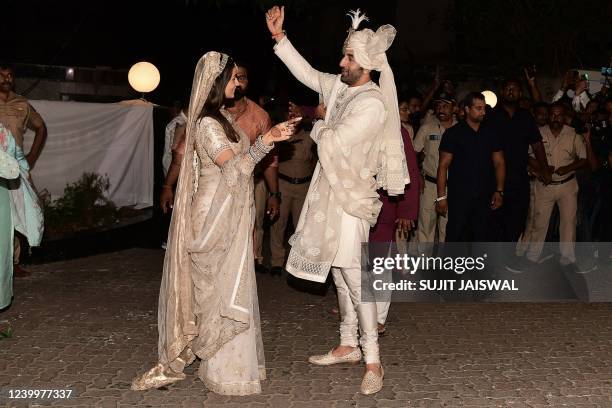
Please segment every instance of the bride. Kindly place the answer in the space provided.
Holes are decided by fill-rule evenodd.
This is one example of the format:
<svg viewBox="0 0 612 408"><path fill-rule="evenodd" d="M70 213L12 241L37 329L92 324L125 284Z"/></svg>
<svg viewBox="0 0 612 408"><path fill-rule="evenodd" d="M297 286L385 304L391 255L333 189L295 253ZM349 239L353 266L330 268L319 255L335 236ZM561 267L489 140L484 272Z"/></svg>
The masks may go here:
<svg viewBox="0 0 612 408"><path fill-rule="evenodd" d="M300 118L278 124L250 145L248 137L237 127L224 107L224 101L233 98L237 83L235 66L231 58L218 52L209 52L201 58L196 67L190 100L184 153L171 223L160 291L158 313L158 363L148 371L133 380L131 388L136 391L164 386L185 378L184 368L200 358L198 376L211 391L228 395L247 395L261 392L260 380L266 379L254 269L252 234L254 223L253 172L255 165L273 149L274 143L290 139Z"/></svg>

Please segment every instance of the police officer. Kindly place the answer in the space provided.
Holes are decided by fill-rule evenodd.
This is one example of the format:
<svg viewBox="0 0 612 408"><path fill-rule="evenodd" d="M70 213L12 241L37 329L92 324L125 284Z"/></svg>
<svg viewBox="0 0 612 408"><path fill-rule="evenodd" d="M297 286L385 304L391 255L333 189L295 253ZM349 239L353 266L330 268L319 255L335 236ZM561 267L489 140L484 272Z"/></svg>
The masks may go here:
<svg viewBox="0 0 612 408"><path fill-rule="evenodd" d="M297 225L316 162L316 146L310 136L310 128L308 122L303 120L299 129L289 142L278 145L278 151L279 161L278 165L279 189L281 197L279 214L278 218L271 227L271 274L282 274L286 254L284 237L289 215L291 215L294 227ZM304 113L300 107L290 102L289 118L298 117L304 117Z"/></svg>
<svg viewBox="0 0 612 408"><path fill-rule="evenodd" d="M440 142L445 131L456 123L453 116L455 105L455 98L443 93L437 96L434 101L434 107L435 117L423 124L417 133L414 142L415 151L419 153L422 164L422 177L419 214L416 238L418 242L424 245L434 243L437 229L439 242L444 242L446 233L447 217L439 215L435 209L435 201L437 197L437 173L439 158L439 150Z"/></svg>
<svg viewBox="0 0 612 408"><path fill-rule="evenodd" d="M575 253L576 221L578 185L575 175L576 170L587 166L586 148L583 138L576 133L574 129L564 124L565 107L560 103L554 103L549 110L549 116L550 124L541 128L542 139L548 161L552 173L552 181L547 184L537 181L535 187L534 217L530 243L526 255L527 259L533 262L538 261L542 251L552 210L555 205L559 207L560 223L559 233L560 235L561 265L575 264ZM543 169L537 169L540 173Z"/></svg>

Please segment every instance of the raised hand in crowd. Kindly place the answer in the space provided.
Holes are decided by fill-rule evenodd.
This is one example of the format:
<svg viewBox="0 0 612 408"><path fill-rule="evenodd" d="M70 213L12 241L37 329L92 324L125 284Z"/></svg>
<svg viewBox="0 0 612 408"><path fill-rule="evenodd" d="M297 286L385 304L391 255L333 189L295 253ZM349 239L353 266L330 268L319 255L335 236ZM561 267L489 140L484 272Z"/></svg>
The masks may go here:
<svg viewBox="0 0 612 408"><path fill-rule="evenodd" d="M588 88L588 84L587 80L581 79L583 80L578 81L575 86L575 95L579 95L586 91Z"/></svg>
<svg viewBox="0 0 612 408"><path fill-rule="evenodd" d="M542 102L543 100L541 92L538 86L536 81L535 70L531 71L526 67L523 68L525 76L532 98L534 102Z"/></svg>

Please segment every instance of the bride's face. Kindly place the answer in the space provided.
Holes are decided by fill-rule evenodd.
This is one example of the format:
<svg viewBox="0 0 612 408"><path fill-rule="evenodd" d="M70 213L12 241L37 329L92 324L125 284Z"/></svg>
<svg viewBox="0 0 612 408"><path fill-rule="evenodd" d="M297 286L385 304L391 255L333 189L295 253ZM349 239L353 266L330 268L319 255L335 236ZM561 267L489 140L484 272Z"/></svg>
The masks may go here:
<svg viewBox="0 0 612 408"><path fill-rule="evenodd" d="M225 98L228 99L233 99L235 90L239 83L236 77L237 73L237 68L234 66L230 80L226 86L225 91Z"/></svg>

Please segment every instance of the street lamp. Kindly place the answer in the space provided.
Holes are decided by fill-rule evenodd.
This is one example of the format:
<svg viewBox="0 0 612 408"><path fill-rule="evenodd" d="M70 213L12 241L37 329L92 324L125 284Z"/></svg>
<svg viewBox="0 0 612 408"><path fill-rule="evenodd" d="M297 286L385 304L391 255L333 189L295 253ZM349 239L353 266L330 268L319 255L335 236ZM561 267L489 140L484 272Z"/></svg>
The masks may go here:
<svg viewBox="0 0 612 408"><path fill-rule="evenodd" d="M497 102L497 97L494 92L493 92L489 90L486 90L482 92L482 94L485 98L485 103L493 108L496 106Z"/></svg>
<svg viewBox="0 0 612 408"><path fill-rule="evenodd" d="M144 93L151 92L156 89L160 81L160 74L158 69L152 64L146 61L142 61L135 64L131 67L128 73L128 80L133 89L134 89L142 94L142 98L144 101Z"/></svg>

